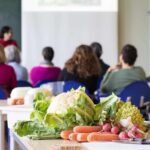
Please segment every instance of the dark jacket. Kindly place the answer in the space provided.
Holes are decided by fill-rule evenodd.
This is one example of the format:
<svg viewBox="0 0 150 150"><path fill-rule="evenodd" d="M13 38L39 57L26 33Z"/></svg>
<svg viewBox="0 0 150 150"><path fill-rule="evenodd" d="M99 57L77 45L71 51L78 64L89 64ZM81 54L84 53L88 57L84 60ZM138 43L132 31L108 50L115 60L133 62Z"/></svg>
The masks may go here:
<svg viewBox="0 0 150 150"><path fill-rule="evenodd" d="M61 73L59 79L59 80L64 81L70 81L72 80L83 84L87 88L91 95L93 94L97 87L98 76L92 76L85 78L81 78L75 73L73 74L68 72L66 68L64 68Z"/></svg>
<svg viewBox="0 0 150 150"><path fill-rule="evenodd" d="M101 71L102 71L101 75L103 78L103 76L106 72L110 66L107 64L101 59L99 59L99 62L101 67Z"/></svg>

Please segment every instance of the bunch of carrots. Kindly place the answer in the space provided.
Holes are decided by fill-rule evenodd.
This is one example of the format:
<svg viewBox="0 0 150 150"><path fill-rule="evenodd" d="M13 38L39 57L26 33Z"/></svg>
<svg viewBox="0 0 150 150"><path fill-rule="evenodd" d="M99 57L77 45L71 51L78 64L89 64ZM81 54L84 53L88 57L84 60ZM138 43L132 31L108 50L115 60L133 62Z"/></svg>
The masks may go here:
<svg viewBox="0 0 150 150"><path fill-rule="evenodd" d="M102 141L110 141L117 140L119 139L118 135L113 133L107 132L101 132L102 130L102 126L77 126L72 129L74 130L66 130L61 132L61 137L66 140L68 140L80 142L85 142Z"/></svg>

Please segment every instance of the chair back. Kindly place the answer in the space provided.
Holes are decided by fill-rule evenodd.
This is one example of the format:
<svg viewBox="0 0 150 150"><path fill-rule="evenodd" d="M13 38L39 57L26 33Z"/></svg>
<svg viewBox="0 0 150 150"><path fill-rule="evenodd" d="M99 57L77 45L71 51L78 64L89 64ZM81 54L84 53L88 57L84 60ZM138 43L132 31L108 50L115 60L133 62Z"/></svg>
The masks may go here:
<svg viewBox="0 0 150 150"><path fill-rule="evenodd" d="M137 106L139 107L141 98L144 97L144 101L150 101L150 89L148 85L145 81L136 81L127 86L123 89L119 96L121 99L122 100L126 101L127 99L131 98L132 103Z"/></svg>
<svg viewBox="0 0 150 150"><path fill-rule="evenodd" d="M103 80L103 77L99 77L97 81L97 90L100 88L102 80Z"/></svg>
<svg viewBox="0 0 150 150"><path fill-rule="evenodd" d="M6 91L1 87L0 88L0 100L6 99L7 97Z"/></svg>
<svg viewBox="0 0 150 150"><path fill-rule="evenodd" d="M40 85L40 87L48 89L52 91L53 95L57 95L63 92L64 81L50 81L52 82L47 82Z"/></svg>
<svg viewBox="0 0 150 150"><path fill-rule="evenodd" d="M50 81L46 80L48 81L43 81L39 82L37 87L42 87L44 88L51 89L51 90L55 96L56 95L57 95L63 92L66 92L71 90L72 89L76 89L80 87L84 87L84 85L75 81ZM85 91L88 95L89 93L89 92L86 88Z"/></svg>
<svg viewBox="0 0 150 150"><path fill-rule="evenodd" d="M34 87L39 87L43 85L44 84L52 82L56 82L53 80L40 80L42 81L38 81L35 85Z"/></svg>
<svg viewBox="0 0 150 150"><path fill-rule="evenodd" d="M32 85L27 81L23 80L19 80L18 82L17 80L17 87L32 87Z"/></svg>
<svg viewBox="0 0 150 150"><path fill-rule="evenodd" d="M72 89L78 89L80 87L85 87L83 84L75 81L64 81L63 91L66 92L71 90ZM86 95L87 93L89 96L89 92L87 88L85 88Z"/></svg>

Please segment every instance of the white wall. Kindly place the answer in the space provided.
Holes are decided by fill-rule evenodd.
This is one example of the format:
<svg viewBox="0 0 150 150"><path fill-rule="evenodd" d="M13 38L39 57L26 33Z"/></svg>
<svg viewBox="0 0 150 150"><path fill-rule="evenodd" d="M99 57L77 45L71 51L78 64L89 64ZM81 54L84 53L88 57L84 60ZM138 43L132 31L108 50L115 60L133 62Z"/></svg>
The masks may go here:
<svg viewBox="0 0 150 150"><path fill-rule="evenodd" d="M148 0L119 0L119 49L121 49L123 45L127 44L128 43L134 44L137 47L138 51L138 59L136 64L142 66L145 70L148 76L149 74L150 76L150 61L149 59L150 55L150 51L149 47L150 39L148 34L149 32L148 17Z"/></svg>
<svg viewBox="0 0 150 150"><path fill-rule="evenodd" d="M39 64L41 60L41 51L43 47L48 45L53 47L55 51L55 55L54 62L57 66L63 67L65 62L73 53L76 47L80 44L89 44L94 41L98 41L102 44L104 52L103 58L108 64L113 64L117 62L118 41L117 32L118 28L117 24L117 0L113 0L113 5L107 5L112 4L112 0L101 0L101 5L104 2L106 10L98 8L102 8L97 6L97 11L93 11L91 8L89 11L85 8L84 9L86 11L81 11L82 9L81 7L78 11L73 10L65 11L58 11L58 7L56 11L49 11L50 8L44 6L36 5L33 2L31 6L25 4L36 1L23 0L22 7L23 7L22 18L22 44L23 52L22 50L23 60L23 64L28 67L29 70L35 65ZM34 9L32 11L32 5L33 5ZM28 8L23 8L26 6Z"/></svg>
<svg viewBox="0 0 150 150"><path fill-rule="evenodd" d="M111 64L116 63L117 57L117 13L101 12L41 12L43 13L37 12L32 12L23 14L23 43L23 64L29 68L40 63L41 59L41 51L43 47L48 45L52 46L55 50L55 54L54 63L59 66L63 67L66 60L70 58L74 51L77 46L81 44L89 44L94 41L98 41L103 45L104 53L103 57L105 61ZM33 57L29 57L29 55L32 56ZM110 58L111 55L111 60Z"/></svg>

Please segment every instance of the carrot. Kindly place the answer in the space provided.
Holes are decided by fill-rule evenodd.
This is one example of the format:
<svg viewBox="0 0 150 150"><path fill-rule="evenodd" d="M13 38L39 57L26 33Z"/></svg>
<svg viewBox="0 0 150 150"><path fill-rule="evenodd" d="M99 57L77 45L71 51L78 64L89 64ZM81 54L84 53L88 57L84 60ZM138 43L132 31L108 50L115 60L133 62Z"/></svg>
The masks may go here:
<svg viewBox="0 0 150 150"><path fill-rule="evenodd" d="M77 126L73 128L73 131L76 133L86 133L97 132L101 130L101 126Z"/></svg>
<svg viewBox="0 0 150 150"><path fill-rule="evenodd" d="M71 130L65 130L63 131L62 131L60 135L62 138L66 140L69 139L69 135L74 132Z"/></svg>
<svg viewBox="0 0 150 150"><path fill-rule="evenodd" d="M17 99L16 104L17 105L23 105L24 104L24 100L22 99Z"/></svg>
<svg viewBox="0 0 150 150"><path fill-rule="evenodd" d="M118 138L119 140L118 135L110 133L102 133L98 132L100 133L96 132L98 133L90 133L87 138L87 139L89 142L98 141L107 141L118 140Z"/></svg>
<svg viewBox="0 0 150 150"><path fill-rule="evenodd" d="M77 137L78 133L71 133L69 136L69 140L73 141L77 141Z"/></svg>
<svg viewBox="0 0 150 150"><path fill-rule="evenodd" d="M87 142L87 138L90 133L78 133L77 137L77 141L80 142Z"/></svg>
<svg viewBox="0 0 150 150"><path fill-rule="evenodd" d="M15 99L11 99L10 104L12 105L16 105L17 100Z"/></svg>

